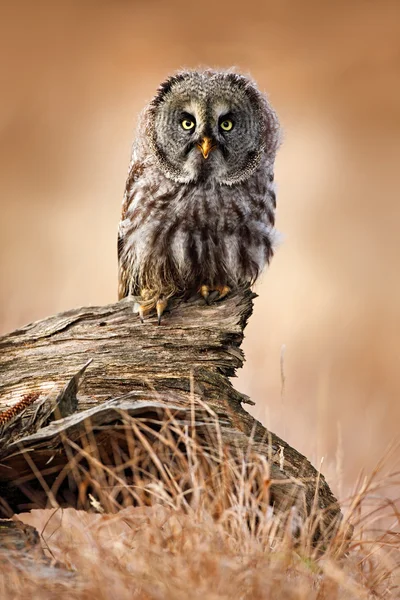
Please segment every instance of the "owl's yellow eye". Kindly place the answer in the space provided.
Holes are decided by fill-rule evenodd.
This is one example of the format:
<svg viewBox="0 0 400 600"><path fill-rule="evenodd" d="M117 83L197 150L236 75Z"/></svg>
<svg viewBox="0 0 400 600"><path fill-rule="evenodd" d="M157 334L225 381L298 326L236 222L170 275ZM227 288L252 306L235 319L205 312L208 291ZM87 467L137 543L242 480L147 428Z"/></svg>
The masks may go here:
<svg viewBox="0 0 400 600"><path fill-rule="evenodd" d="M224 119L220 124L221 129L225 131L229 131L232 130L233 126L233 121L229 119Z"/></svg>
<svg viewBox="0 0 400 600"><path fill-rule="evenodd" d="M191 130L195 127L195 123L193 120L189 119L183 119L181 122L183 129L187 130Z"/></svg>

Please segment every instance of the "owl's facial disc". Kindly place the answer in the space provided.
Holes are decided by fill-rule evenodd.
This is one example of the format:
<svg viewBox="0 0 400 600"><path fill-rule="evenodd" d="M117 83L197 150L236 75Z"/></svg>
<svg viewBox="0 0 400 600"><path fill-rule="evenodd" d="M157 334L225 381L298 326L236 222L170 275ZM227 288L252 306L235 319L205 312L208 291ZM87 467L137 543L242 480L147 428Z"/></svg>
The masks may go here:
<svg viewBox="0 0 400 600"><path fill-rule="evenodd" d="M261 94L249 85L248 81L228 73L190 73L162 86L160 94L153 102L152 109L153 119L149 130L151 143L160 167L169 178L182 183L194 182L205 179L228 185L245 180L257 169L265 148L265 123L263 115L264 107Z"/></svg>

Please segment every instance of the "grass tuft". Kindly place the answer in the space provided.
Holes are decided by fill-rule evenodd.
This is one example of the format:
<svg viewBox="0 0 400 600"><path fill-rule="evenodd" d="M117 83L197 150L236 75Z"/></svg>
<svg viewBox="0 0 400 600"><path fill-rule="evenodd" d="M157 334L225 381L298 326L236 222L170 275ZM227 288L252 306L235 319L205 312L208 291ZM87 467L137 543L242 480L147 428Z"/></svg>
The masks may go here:
<svg viewBox="0 0 400 600"><path fill-rule="evenodd" d="M316 502L311 515L305 519L289 500L287 511L276 512L273 500L273 486L282 484L271 479L268 461L253 448L229 450L221 444L217 427L213 443L206 443L205 429L197 426L197 421L185 423L173 418L161 425L150 419L131 419L124 417L123 425L115 427L113 438L91 431L79 443L66 440L71 461L49 493L52 500L65 483L77 490L83 506L89 505L93 512L57 507L51 510L37 510L23 516L23 520L39 529L46 553L54 564L62 564L61 568L17 562L3 553L0 562L0 598L7 600L23 597L35 599L99 599L182 600L213 599L264 600L270 599L317 600L400 597L400 513L398 501L400 486L400 473L389 469L400 448L393 447L370 475L360 477L352 494L342 502L343 521L318 544L314 533L323 520ZM354 534L349 537L350 523Z"/></svg>

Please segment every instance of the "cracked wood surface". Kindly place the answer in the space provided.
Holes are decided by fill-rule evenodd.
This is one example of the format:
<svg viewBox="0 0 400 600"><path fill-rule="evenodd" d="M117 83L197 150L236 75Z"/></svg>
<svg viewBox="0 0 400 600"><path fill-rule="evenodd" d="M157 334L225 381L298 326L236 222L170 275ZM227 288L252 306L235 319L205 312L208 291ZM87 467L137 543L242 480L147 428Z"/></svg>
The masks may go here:
<svg viewBox="0 0 400 600"><path fill-rule="evenodd" d="M256 450L269 458L273 481L286 481L286 486L273 486L275 507L287 506L289 493L305 517L315 505L324 510L324 527L340 519L339 507L326 481L302 455L252 417L242 406L251 400L234 389L229 379L243 363L244 356L240 346L247 321L252 311L254 295L248 289L209 306L201 299L178 303L165 316L161 326L157 326L156 317L149 317L143 325L132 311L132 302L127 299L111 305L76 309L33 323L0 338L0 411L8 410L30 394L39 394L39 400L30 405L9 428L0 429L0 509L7 515L49 503L49 491L67 462L69 454L63 449L66 439L78 442L86 432L88 422L98 433L95 441L111 439L113 430L124 421L124 413L134 419L155 418L172 410L182 422L189 422L193 403L217 414L224 444L245 449L251 442ZM65 505L77 505L77 492L67 493L59 487L52 500ZM196 411L196 427L203 418ZM49 411L49 397L54 399ZM42 414L39 426L37 413Z"/></svg>

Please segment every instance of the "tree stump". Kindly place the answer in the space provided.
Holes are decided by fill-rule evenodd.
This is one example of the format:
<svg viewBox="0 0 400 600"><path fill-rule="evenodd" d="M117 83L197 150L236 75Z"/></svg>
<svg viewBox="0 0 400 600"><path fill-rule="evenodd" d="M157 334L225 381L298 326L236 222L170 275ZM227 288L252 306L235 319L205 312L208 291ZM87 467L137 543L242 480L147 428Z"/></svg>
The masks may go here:
<svg viewBox="0 0 400 600"><path fill-rule="evenodd" d="M117 509L124 502L115 490L120 480L126 481L128 465L134 471L132 456L141 448L141 465L147 454L156 478L164 478L167 460L176 460L176 452L170 449L169 457L157 463L164 422L172 423L177 448L182 448L177 426L187 434L191 430L209 451L206 458L222 460L226 448L243 458L249 455L249 450L267 458L270 472L269 503L275 512L284 512L294 506L303 521L317 510L319 520L314 532L316 537L331 538L341 520L340 508L324 478L305 457L253 418L243 407L251 399L236 391L229 380L243 363L244 357L240 347L245 326L252 311L254 294L245 289L211 305L198 298L185 302L177 301L158 327L156 317L150 317L142 324L132 309L130 298L107 306L79 308L33 323L0 338L0 434L0 510L4 516L51 505L73 506L90 510L99 502L109 510ZM127 429L133 437L134 450L126 435ZM107 486L109 497L103 494Z"/></svg>

